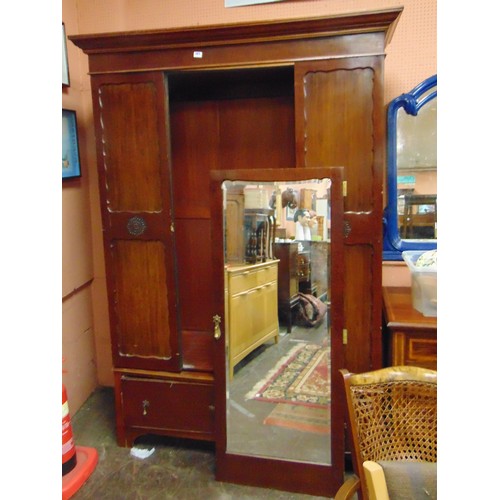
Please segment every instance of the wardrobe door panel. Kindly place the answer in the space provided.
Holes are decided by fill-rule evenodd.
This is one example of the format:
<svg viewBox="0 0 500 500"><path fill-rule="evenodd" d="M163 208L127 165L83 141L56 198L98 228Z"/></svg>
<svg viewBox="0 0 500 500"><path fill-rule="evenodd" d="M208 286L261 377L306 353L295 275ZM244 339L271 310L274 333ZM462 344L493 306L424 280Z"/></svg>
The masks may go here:
<svg viewBox="0 0 500 500"><path fill-rule="evenodd" d="M295 76L296 94L296 136L298 165L306 167L333 166L343 166L348 189L344 200L344 231L346 278L344 310L346 319L347 341L345 348L346 367L353 372L367 371L381 366L381 266L383 165L385 143L383 123L382 60L380 56L297 63Z"/></svg>
<svg viewBox="0 0 500 500"><path fill-rule="evenodd" d="M370 335L371 330L377 328L378 322L371 315L374 300L373 287L374 277L377 273L372 267L379 265L373 258L373 247L367 243L366 245L346 245L345 258L345 272L348 277L345 283L345 290L344 307L352 316L346 319L346 326L348 333L348 341L344 351L345 362L347 367L362 367L371 362L372 352L372 338L377 338L375 331Z"/></svg>
<svg viewBox="0 0 500 500"><path fill-rule="evenodd" d="M168 359L172 356L171 346L165 340L164 332L168 332L168 326L169 314L167 304L168 292L166 288L166 272L164 260L164 247L161 242L153 241L116 241L112 248L115 282L114 300L117 317L117 347L120 356L132 356L153 357Z"/></svg>
<svg viewBox="0 0 500 500"><path fill-rule="evenodd" d="M357 68L353 69L340 69L333 71L319 71L306 73L304 77L304 92L308 97L305 103L304 111L306 126L304 137L305 166L329 166L335 158L335 165L349 166L346 170L346 180L349 187L349 195L345 202L345 210L368 211L373 207L372 189L373 183L373 157L374 141L372 116L373 112L373 68Z"/></svg>
<svg viewBox="0 0 500 500"><path fill-rule="evenodd" d="M105 153L105 168L104 172L107 188L107 203L110 211L143 211L158 212L162 210L161 186L161 166L159 142L150 140L157 134L158 111L155 106L157 89L154 82L138 82L134 83L103 84L99 89L102 130L102 146Z"/></svg>
<svg viewBox="0 0 500 500"><path fill-rule="evenodd" d="M94 76L92 83L102 217L114 366L118 368L136 368L158 370L180 370L180 358L176 310L175 271L173 256L173 241L169 167L167 150L166 109L164 80L161 73L131 74Z"/></svg>

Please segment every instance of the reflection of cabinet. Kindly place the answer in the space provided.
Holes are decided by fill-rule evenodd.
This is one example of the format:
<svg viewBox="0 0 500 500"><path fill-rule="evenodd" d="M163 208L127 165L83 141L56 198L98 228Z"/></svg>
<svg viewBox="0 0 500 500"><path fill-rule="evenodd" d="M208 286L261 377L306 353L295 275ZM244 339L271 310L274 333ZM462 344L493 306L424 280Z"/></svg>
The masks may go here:
<svg viewBox="0 0 500 500"><path fill-rule="evenodd" d="M330 242L326 241L312 241L310 244L311 266L311 280L314 284L317 297L323 300L328 300L329 296L330 282L329 284L330 268Z"/></svg>
<svg viewBox="0 0 500 500"><path fill-rule="evenodd" d="M273 338L277 344L279 336L277 290L277 261L270 261L265 263L227 268L227 299L228 309L226 321L228 326L228 330L226 339L229 347L229 372L231 379L236 364L258 347Z"/></svg>
<svg viewBox="0 0 500 500"><path fill-rule="evenodd" d="M299 288L301 283L305 283L310 282L311 267L310 256L310 251L300 251L297 255L297 275L299 282Z"/></svg>
<svg viewBox="0 0 500 500"><path fill-rule="evenodd" d="M297 273L298 242L287 243L283 243L275 243L273 246L276 259L279 259L278 272L278 305L280 318L284 321L287 327L287 333L291 332L293 317L293 309L298 305L299 299L298 295L299 289L299 283Z"/></svg>
<svg viewBox="0 0 500 500"><path fill-rule="evenodd" d="M264 262L272 258L272 244L275 234L275 221L274 210L268 209L244 209L245 199L242 187L230 187L226 193L225 226L225 259L227 263L251 263Z"/></svg>
<svg viewBox="0 0 500 500"><path fill-rule="evenodd" d="M312 278L312 269L313 263L311 257L310 246L308 243L306 246L308 250L299 251L297 258L297 274L299 282L299 290L301 293L315 295L317 294L317 290L316 285Z"/></svg>
<svg viewBox="0 0 500 500"><path fill-rule="evenodd" d="M312 189L300 189L300 202L299 204L300 208L311 210L316 210L316 191Z"/></svg>
<svg viewBox="0 0 500 500"><path fill-rule="evenodd" d="M291 332L293 321L294 309L299 301L298 292L314 295L324 300L328 298L329 284L329 242L300 242L305 248L299 253L299 242L283 243L273 244L275 257L279 259L278 290L278 298L280 319L286 324L288 333Z"/></svg>
<svg viewBox="0 0 500 500"><path fill-rule="evenodd" d="M244 209L244 234L245 256L245 262L252 263L264 262L272 257L272 241L274 240L275 226L274 210L268 209Z"/></svg>
<svg viewBox="0 0 500 500"><path fill-rule="evenodd" d="M244 198L243 187L238 188L231 188L227 190L226 197L225 224L225 259L227 263L243 263L245 251L244 232Z"/></svg>

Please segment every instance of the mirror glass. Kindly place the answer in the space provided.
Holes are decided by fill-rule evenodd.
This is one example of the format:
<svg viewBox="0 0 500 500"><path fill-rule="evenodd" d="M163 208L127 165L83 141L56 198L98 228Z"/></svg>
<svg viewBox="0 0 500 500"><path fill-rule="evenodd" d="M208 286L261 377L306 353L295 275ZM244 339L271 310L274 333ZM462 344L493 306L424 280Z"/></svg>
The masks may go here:
<svg viewBox="0 0 500 500"><path fill-rule="evenodd" d="M330 432L330 326L329 309L330 301L330 179L312 179L294 183L226 181L222 183L224 206L226 389L227 453L331 465Z"/></svg>
<svg viewBox="0 0 500 500"><path fill-rule="evenodd" d="M437 227L438 215L437 192L437 76L426 80L410 92L402 95L391 102L388 108L388 160L386 226L384 246L384 258L388 258L387 251L396 251L396 257L400 257L401 251L436 248L437 242Z"/></svg>
<svg viewBox="0 0 500 500"><path fill-rule="evenodd" d="M398 108L397 125L397 177L399 230L402 239L437 239L437 97L420 109L416 116L407 113L404 108ZM429 94L436 89L431 89L423 97Z"/></svg>

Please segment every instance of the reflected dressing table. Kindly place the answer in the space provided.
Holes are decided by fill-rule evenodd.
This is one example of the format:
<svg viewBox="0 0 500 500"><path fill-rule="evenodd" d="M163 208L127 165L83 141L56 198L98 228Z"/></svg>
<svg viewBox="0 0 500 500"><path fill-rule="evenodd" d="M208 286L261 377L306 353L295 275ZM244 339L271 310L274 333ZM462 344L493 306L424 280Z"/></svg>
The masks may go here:
<svg viewBox="0 0 500 500"><path fill-rule="evenodd" d="M270 260L269 261L255 264L226 266L225 281L226 288L225 292L227 307L226 330L228 334L228 353L229 377L232 379L235 366L245 357L258 347L271 339L278 344L279 336L277 286L278 260Z"/></svg>
<svg viewBox="0 0 500 500"><path fill-rule="evenodd" d="M383 333L384 339L383 343L384 349L384 366L390 366L409 365L437 370L437 317L427 317L413 308L411 287L391 287L383 286L383 306L384 324Z"/></svg>

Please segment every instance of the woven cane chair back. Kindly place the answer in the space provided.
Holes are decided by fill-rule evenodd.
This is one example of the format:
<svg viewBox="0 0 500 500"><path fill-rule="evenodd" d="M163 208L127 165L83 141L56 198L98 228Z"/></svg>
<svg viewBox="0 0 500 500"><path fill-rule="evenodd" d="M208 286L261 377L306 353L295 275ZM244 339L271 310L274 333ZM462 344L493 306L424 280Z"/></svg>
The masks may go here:
<svg viewBox="0 0 500 500"><path fill-rule="evenodd" d="M354 468L361 480L361 491L366 489L362 465L366 460L379 461L406 460L424 462L437 462L437 371L420 368L404 366L386 368L362 374L352 374L345 370L341 371L344 378L351 436L351 448ZM368 497L365 491L363 497Z"/></svg>

